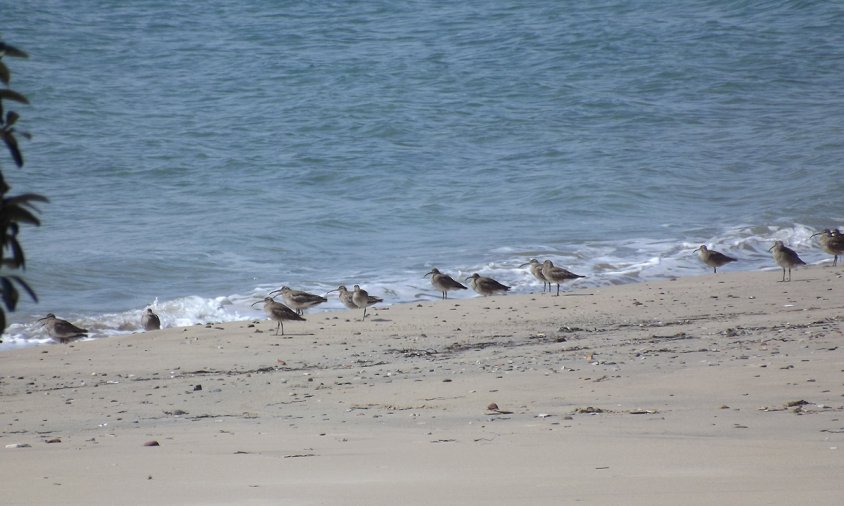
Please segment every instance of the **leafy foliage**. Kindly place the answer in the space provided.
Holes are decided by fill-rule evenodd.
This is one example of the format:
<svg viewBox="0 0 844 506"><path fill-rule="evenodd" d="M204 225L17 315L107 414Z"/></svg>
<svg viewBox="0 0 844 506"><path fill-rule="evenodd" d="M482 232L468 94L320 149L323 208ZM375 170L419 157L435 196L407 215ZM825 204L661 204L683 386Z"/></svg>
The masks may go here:
<svg viewBox="0 0 844 506"><path fill-rule="evenodd" d="M24 251L18 239L21 224L40 225L36 203L48 201L46 197L32 193L11 196L7 194L11 189L0 170L0 298L7 311L15 311L20 296L19 288L26 292L37 303L37 296L27 283L21 276L6 272L25 269L25 258ZM15 128L20 116L16 111L4 110L4 102L30 103L25 96L9 88L12 74L2 59L6 57L27 58L27 53L0 41L0 82L4 87L0 89L0 137L7 148L16 166L20 168L24 165L24 160L18 144L18 137L29 139L31 135ZM6 328L6 313L0 305L0 332Z"/></svg>

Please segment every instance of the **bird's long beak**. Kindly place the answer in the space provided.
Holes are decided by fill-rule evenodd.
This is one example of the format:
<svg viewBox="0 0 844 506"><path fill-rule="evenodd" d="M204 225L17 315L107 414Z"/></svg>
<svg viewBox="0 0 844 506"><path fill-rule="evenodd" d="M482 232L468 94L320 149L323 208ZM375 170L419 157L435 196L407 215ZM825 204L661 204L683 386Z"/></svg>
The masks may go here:
<svg viewBox="0 0 844 506"><path fill-rule="evenodd" d="M770 253L775 245L773 245L768 249L768 250Z"/></svg>
<svg viewBox="0 0 844 506"><path fill-rule="evenodd" d="M278 290L275 290L269 293L270 296L272 296L272 295L277 293L281 293L282 290L280 289L276 289Z"/></svg>
<svg viewBox="0 0 844 506"><path fill-rule="evenodd" d="M426 273L423 277L423 278L433 274L433 271Z"/></svg>
<svg viewBox="0 0 844 506"><path fill-rule="evenodd" d="M693 252L697 252L701 250L701 247L699 247L694 250L693 251Z"/></svg>
<svg viewBox="0 0 844 506"><path fill-rule="evenodd" d="M819 232L814 234L813 234L809 237L812 238L810 237L815 237L815 236L823 234L823 232Z"/></svg>
<svg viewBox="0 0 844 506"><path fill-rule="evenodd" d="M523 267L530 265L530 262L529 262L527 263L526 263L519 265L520 268Z"/></svg>
<svg viewBox="0 0 844 506"><path fill-rule="evenodd" d="M252 304L253 305L249 306L254 308L256 304L263 302L263 299L262 301L258 301Z"/></svg>
<svg viewBox="0 0 844 506"><path fill-rule="evenodd" d="M336 292L339 292L339 289L332 289L334 290L330 290L326 292L325 293L326 296L328 293Z"/></svg>

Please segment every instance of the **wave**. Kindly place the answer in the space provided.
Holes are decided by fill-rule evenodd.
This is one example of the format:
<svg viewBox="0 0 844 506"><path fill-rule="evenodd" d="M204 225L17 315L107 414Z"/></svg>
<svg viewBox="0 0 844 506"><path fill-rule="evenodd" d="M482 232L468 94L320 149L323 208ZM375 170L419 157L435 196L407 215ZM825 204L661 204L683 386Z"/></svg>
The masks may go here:
<svg viewBox="0 0 844 506"><path fill-rule="evenodd" d="M593 241L576 244L564 249L543 245L520 248L505 246L486 252L487 260L435 266L461 280L475 273L492 277L512 287L512 293L528 293L538 290L539 284L521 264L532 258L551 259L555 264L586 276L571 287L596 287L692 275L706 275L709 271L692 250L703 244L739 259L736 263L725 266L724 270L777 270L768 251L774 240L781 240L797 251L810 264L828 263L831 259L820 250L812 236L815 229L798 223L793 226L762 226L744 225L731 228L709 238L689 233L679 241L646 238ZM90 340L141 332L141 314L149 306L160 316L164 328L247 320L264 319L260 305L252 306L280 284L260 284L247 293L211 297L197 295L161 301L156 299L151 305L116 313L59 315L90 331ZM422 275L435 265L421 265L417 269L320 273L327 278L342 281L350 287L357 282L372 294L385 298L385 305L437 299L439 294ZM47 344L52 342L33 316L33 322L12 323L6 330L0 350ZM294 288L325 295L330 299L308 313L346 310L336 297L326 293L338 287L336 283L311 279ZM453 298L475 297L475 293L469 290L450 293Z"/></svg>

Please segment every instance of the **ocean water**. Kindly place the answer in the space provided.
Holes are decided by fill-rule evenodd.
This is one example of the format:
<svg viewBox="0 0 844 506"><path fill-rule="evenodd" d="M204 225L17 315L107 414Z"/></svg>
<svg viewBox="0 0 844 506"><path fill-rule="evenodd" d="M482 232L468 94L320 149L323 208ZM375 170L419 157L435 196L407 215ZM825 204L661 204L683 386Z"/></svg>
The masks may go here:
<svg viewBox="0 0 844 506"><path fill-rule="evenodd" d="M16 107L33 139L21 142L27 165L17 171L3 152L0 164L15 193L33 191L51 198L42 208L43 226L21 232L28 262L26 277L38 293L39 303L23 300L3 338L5 349L49 341L34 321L50 311L92 330L94 339L139 331L141 311L152 305L167 327L262 317L250 304L282 285L319 293L355 283L395 304L439 296L423 276L433 265L457 277L480 271L526 293L539 287L521 263L537 256L589 277L577 284L586 287L708 273L692 250L702 243L742 259L723 270L776 270L767 250L775 239L784 240L809 263L830 262L811 235L822 228L844 227L844 93L844 3L800 0L651 2L643 0L566 1L352 2L99 0L14 2L0 0L3 40L31 53L29 60L4 59L13 71L13 88L29 96L32 107ZM334 311L342 307L334 297L317 310Z"/></svg>

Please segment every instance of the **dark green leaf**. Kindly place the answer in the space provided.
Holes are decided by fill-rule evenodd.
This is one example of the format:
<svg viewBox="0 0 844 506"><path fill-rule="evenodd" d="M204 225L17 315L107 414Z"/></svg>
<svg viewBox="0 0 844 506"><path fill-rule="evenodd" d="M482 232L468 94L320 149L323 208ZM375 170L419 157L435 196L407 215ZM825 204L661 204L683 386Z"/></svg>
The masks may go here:
<svg viewBox="0 0 844 506"><path fill-rule="evenodd" d="M14 237L9 240L8 246L12 251L12 258L16 265L15 269L16 268L25 268L25 257L23 249L20 245L19 241Z"/></svg>
<svg viewBox="0 0 844 506"><path fill-rule="evenodd" d="M26 209L21 206L16 205L14 206L7 206L0 211L0 218L5 221L9 221L19 223L27 223L38 226L40 225L40 221L36 216Z"/></svg>
<svg viewBox="0 0 844 506"><path fill-rule="evenodd" d="M9 150L12 156L15 163L18 167L23 167L23 158L17 144L17 141L14 136L10 133L6 133L3 135L3 139Z"/></svg>
<svg viewBox="0 0 844 506"><path fill-rule="evenodd" d="M27 58L29 54L11 45L0 42L0 58L4 55L21 58Z"/></svg>
<svg viewBox="0 0 844 506"><path fill-rule="evenodd" d="M22 268L17 260L12 258L13 259L7 259L3 261L4 265L10 270L14 270Z"/></svg>
<svg viewBox="0 0 844 506"><path fill-rule="evenodd" d="M20 103L29 104L28 99L23 95L10 89L0 89L0 99L5 99L15 101Z"/></svg>
<svg viewBox="0 0 844 506"><path fill-rule="evenodd" d="M2 290L2 298L5 305L10 311L14 311L18 298L18 293L17 291L7 277L0 277L0 290Z"/></svg>
<svg viewBox="0 0 844 506"><path fill-rule="evenodd" d="M16 283L26 291L33 301L37 303L38 301L37 295L35 293L24 279L19 276L9 276L9 278L16 282Z"/></svg>
<svg viewBox="0 0 844 506"><path fill-rule="evenodd" d="M32 206L30 201L49 202L49 199L46 197L38 194L30 193L25 193L12 197L7 198L3 202L5 206L18 205L25 205Z"/></svg>

